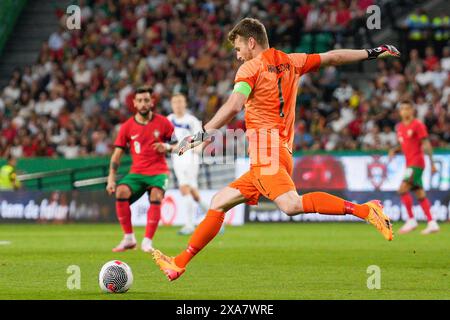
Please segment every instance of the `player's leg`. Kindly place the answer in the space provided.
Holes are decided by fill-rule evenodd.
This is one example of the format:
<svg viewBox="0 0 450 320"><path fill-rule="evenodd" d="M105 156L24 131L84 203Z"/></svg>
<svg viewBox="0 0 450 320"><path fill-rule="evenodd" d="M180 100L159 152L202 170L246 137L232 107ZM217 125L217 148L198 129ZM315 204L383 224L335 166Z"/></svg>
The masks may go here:
<svg viewBox="0 0 450 320"><path fill-rule="evenodd" d="M184 226L180 229L178 233L182 235L187 235L192 234L195 228L194 220L196 211L196 203L192 194L191 190L191 186L187 184L182 184L179 189L182 197L182 207L184 211L185 215L185 221Z"/></svg>
<svg viewBox="0 0 450 320"><path fill-rule="evenodd" d="M122 228L124 236L122 240L114 249L113 247L113 252L119 252L135 248L136 246L136 241L131 222L131 218L130 199L132 195L132 191L130 186L126 184L118 184L115 194L116 202L116 211L117 217Z"/></svg>
<svg viewBox="0 0 450 320"><path fill-rule="evenodd" d="M316 213L328 215L343 215L350 214L367 221L376 227L379 232L388 240L392 240L393 235L390 220L384 213L380 202L375 199L364 204L360 204L354 203L333 195L323 192L312 192L299 196L296 191L292 190L278 196L274 201L282 211L291 216L303 213Z"/></svg>
<svg viewBox="0 0 450 320"><path fill-rule="evenodd" d="M184 273L186 266L194 256L208 244L218 233L224 220L225 213L232 208L237 205L244 202L251 204L256 204L260 195L257 189L253 186L250 172L247 173L217 193L213 198L209 209L203 221L198 226L189 241L187 249L174 258L169 257L156 250L153 254L154 259L161 269L166 275L170 281L177 279Z"/></svg>
<svg viewBox="0 0 450 320"><path fill-rule="evenodd" d="M195 216L199 206L206 213L209 207L202 203L198 190L198 175L199 163L193 160L193 163L181 163L177 162L174 167L180 188L185 216L185 224L179 232L179 234L185 235L192 234L195 228Z"/></svg>
<svg viewBox="0 0 450 320"><path fill-rule="evenodd" d="M301 196L297 193L295 185L291 178L292 172L292 155L283 149L280 149L279 167L276 173L272 174L266 174L267 170L262 166L256 166L252 168L255 179L255 185L258 189L260 193L276 203L280 210L291 216L303 213L316 213L332 215L341 215L350 214L365 220L374 225L383 235L388 240L392 240L392 226L388 217L383 212L380 201L371 201L364 204L357 204L324 192L312 192Z"/></svg>
<svg viewBox="0 0 450 320"><path fill-rule="evenodd" d="M174 168L175 174L177 178L181 195L182 206L181 206L183 215L185 219L185 223L178 233L182 235L187 235L192 233L194 229L194 222L195 210L196 204L191 193L191 187L192 179L194 178L190 171L190 170L194 169L195 165L188 162L181 162L179 158L174 163Z"/></svg>
<svg viewBox="0 0 450 320"><path fill-rule="evenodd" d="M441 229L440 228L438 224L433 218L431 212L431 206L429 201L423 188L418 188L414 190L414 192L419 203L428 221L427 226L421 233L425 235L437 232Z"/></svg>
<svg viewBox="0 0 450 320"><path fill-rule="evenodd" d="M198 188L197 184L194 185L191 185L190 192L191 190L191 194L194 200L203 211L205 212L208 210L209 206L210 205L202 201Z"/></svg>
<svg viewBox="0 0 450 320"><path fill-rule="evenodd" d="M196 186L191 186L191 192L192 196L197 203L198 205L205 214L208 210L209 205L208 205L202 201L200 195L199 191ZM225 223L223 223L219 232L220 234L224 234L225 230ZM197 210L197 208L194 209L196 209L195 213Z"/></svg>
<svg viewBox="0 0 450 320"><path fill-rule="evenodd" d="M150 206L147 212L147 219L144 238L141 245L141 249L145 252L149 253L153 252L153 238L157 230L161 215L161 204L164 197L164 190L160 189L156 187L152 187L149 191L149 200Z"/></svg>
<svg viewBox="0 0 450 320"><path fill-rule="evenodd" d="M213 196L210 207L204 219L195 230L189 242L188 248L175 258L175 263L180 267L185 267L191 259L211 241L218 233L222 226L226 212L235 206L246 201L246 200L239 190L231 187L226 187Z"/></svg>
<svg viewBox="0 0 450 320"><path fill-rule="evenodd" d="M399 234L405 234L410 232L417 228L418 224L414 216L413 209L413 199L410 193L411 189L410 179L409 176L405 176L405 180L401 184L398 191L401 201L405 208L408 214L408 218L404 225L398 230Z"/></svg>
<svg viewBox="0 0 450 320"><path fill-rule="evenodd" d="M160 174L158 175L150 176L146 176L142 177L142 181L146 186L149 193L149 198L150 206L147 212L147 221L145 230L145 234L141 245L141 249L145 252L153 253L153 238L157 230L161 215L161 204L164 197L165 190L167 186L168 180L168 174Z"/></svg>
<svg viewBox="0 0 450 320"><path fill-rule="evenodd" d="M255 185L261 194L265 195L269 199L275 202L280 210L291 216L303 213L316 213L338 215L342 215L350 213L363 219L369 215L370 209L368 205L358 205L324 192L313 192L301 196L297 193L295 184L292 179L293 163L292 155L285 149L279 149L279 165L275 172L268 173L267 167L263 166L255 166L251 169L255 179Z"/></svg>
<svg viewBox="0 0 450 320"><path fill-rule="evenodd" d="M364 220L369 215L370 207L366 204L358 204L347 201L339 197L323 192L311 192L300 196L296 191L288 191L274 199L274 202L278 205L279 209L288 215L293 216L304 213L316 213L330 215L340 215L351 214Z"/></svg>

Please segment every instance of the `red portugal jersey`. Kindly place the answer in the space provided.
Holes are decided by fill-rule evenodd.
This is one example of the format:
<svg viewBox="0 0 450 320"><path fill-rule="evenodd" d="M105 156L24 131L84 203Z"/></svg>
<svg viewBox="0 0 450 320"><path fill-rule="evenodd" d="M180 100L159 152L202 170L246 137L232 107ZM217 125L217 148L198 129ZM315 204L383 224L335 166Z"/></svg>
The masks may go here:
<svg viewBox="0 0 450 320"><path fill-rule="evenodd" d="M424 153L422 147L422 140L429 136L425 125L420 121L415 119L408 125L404 125L403 123L399 123L396 128L397 136L406 159L406 163L407 167L413 166L423 168L425 167Z"/></svg>
<svg viewBox="0 0 450 320"><path fill-rule="evenodd" d="M166 142L170 141L175 128L168 119L161 115L153 113L150 121L146 124L141 124L136 121L134 116L122 124L114 145L121 148L129 147L132 159L132 163L130 173L149 175L155 175L169 172L166 160L165 155L160 153L153 149L153 144L157 142Z"/></svg>

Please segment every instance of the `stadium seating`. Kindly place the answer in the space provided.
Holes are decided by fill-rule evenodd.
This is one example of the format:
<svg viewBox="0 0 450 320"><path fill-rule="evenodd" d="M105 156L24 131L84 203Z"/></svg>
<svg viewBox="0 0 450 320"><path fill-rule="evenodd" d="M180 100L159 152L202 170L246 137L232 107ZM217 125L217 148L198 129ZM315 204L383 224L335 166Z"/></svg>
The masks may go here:
<svg viewBox="0 0 450 320"><path fill-rule="evenodd" d="M353 19L343 18L345 25L334 28L332 11L338 1L322 6L300 1L295 10L292 5L269 1L271 11L246 1L230 2L229 6L211 3L200 5L191 0L182 5L160 2L148 5L143 0L132 5L125 1L118 5L103 6L102 2L80 1L84 32L55 30L42 45L38 60L34 64L13 73L7 85L0 90L0 157L10 153L17 157L58 156L69 158L91 155L108 155L111 151L113 138L119 126L133 111L131 100L133 86L144 84L153 85L159 112L166 114L170 112L168 97L175 92L182 91L187 93L192 111L206 121L213 115L229 93L237 64L233 52L226 41L226 34L233 22L229 17L240 17L250 12L267 23L271 43L289 51L322 52L347 43L354 31ZM450 113L449 49L444 49L442 55L417 56L413 62L408 61L410 53L405 51L403 61L378 63L377 72L363 75L370 85L363 91L351 78L345 85L348 96L336 100L342 90L341 79L347 76L331 67L305 77L298 97L297 108L299 116L297 124L296 149L324 149L328 150L388 148L396 119L393 111L399 98L413 98L420 109L420 117L429 126L434 147L448 147L450 143L449 127ZM352 18L359 15L372 1L357 1L357 6L338 10L350 10ZM269 21L279 15L291 27L279 28ZM54 9L63 23L64 11ZM380 115L392 114L389 121L384 121ZM313 13L321 12L320 21Z"/></svg>

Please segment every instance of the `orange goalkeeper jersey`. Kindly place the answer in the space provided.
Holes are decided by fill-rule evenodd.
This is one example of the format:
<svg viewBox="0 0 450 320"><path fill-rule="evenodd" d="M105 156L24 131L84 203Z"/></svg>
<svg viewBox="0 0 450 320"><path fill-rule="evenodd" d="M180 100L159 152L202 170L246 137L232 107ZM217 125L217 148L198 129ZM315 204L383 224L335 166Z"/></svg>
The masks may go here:
<svg viewBox="0 0 450 320"><path fill-rule="evenodd" d="M243 81L249 84L252 90L245 105L245 119L247 131L246 135L249 141L249 150L285 146L292 152L294 136L295 106L299 79L301 75L318 69L320 65L320 55L299 53L288 54L270 47L253 59L242 64L238 70L235 79L235 83ZM272 143L275 137L279 140Z"/></svg>

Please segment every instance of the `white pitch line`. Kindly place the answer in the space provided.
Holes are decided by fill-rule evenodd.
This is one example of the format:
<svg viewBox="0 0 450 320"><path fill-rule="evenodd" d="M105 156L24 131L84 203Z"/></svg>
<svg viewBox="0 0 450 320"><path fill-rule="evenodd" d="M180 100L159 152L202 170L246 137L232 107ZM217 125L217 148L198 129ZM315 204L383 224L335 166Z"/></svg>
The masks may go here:
<svg viewBox="0 0 450 320"><path fill-rule="evenodd" d="M11 241L0 241L0 245L10 245L11 243Z"/></svg>

